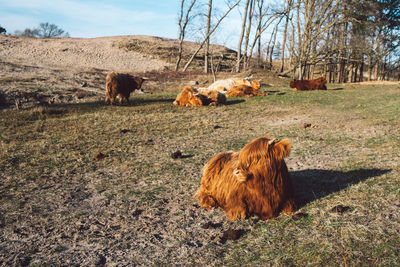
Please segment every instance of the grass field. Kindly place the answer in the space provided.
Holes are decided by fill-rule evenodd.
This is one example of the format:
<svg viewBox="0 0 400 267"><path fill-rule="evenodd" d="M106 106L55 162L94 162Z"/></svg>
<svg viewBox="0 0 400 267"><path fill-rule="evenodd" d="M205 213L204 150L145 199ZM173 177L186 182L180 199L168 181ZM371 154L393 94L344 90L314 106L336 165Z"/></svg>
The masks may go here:
<svg viewBox="0 0 400 267"><path fill-rule="evenodd" d="M280 266L301 265L332 266L375 265L390 266L399 265L400 247L400 85L357 84L353 85L329 85L328 91L295 92L286 87L262 87L271 95L246 99L229 99L228 105L215 107L182 108L171 105L177 93L165 93L131 96L131 106L107 106L99 102L44 107L27 110L4 110L0 115L0 265L14 265L114 265L242 265L255 266L276 265ZM193 196L200 184L202 166L214 155L220 152L239 149L252 139L261 136L290 139L293 149L286 161L295 187L296 195L303 217L296 219L289 215L281 215L274 220L261 221L254 217L230 223L221 209L207 211L200 208ZM238 240L227 240L223 234L229 229L237 230L242 234ZM174 159L169 155L179 149L183 154L184 158ZM343 212L335 212L331 209L339 204L349 208ZM96 161L93 157L101 151L106 158ZM311 127L302 127L307 122Z"/></svg>

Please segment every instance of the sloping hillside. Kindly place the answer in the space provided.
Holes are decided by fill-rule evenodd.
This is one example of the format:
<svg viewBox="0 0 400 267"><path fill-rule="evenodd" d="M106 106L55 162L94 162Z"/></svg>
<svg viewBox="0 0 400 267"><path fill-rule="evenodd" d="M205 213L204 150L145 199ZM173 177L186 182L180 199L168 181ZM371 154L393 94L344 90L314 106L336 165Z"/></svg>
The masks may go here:
<svg viewBox="0 0 400 267"><path fill-rule="evenodd" d="M147 36L124 36L93 38L61 38L45 39L0 35L0 106L7 106L14 105L15 101L21 100L25 106L47 103L77 102L103 98L105 74L111 70L123 72L129 72L139 74L148 73L153 79L144 85L144 88L151 92L168 90L170 88L180 88L180 83L195 78L196 73L181 75L168 70L173 68L176 57L178 41L171 39ZM233 62L233 51L221 46L211 46L213 51L224 58L223 67L229 68L229 62ZM184 58L188 58L191 53L196 49L197 44L187 41L184 46ZM201 66L202 58L198 56L193 65L195 70L197 66ZM162 73L161 77L157 76Z"/></svg>

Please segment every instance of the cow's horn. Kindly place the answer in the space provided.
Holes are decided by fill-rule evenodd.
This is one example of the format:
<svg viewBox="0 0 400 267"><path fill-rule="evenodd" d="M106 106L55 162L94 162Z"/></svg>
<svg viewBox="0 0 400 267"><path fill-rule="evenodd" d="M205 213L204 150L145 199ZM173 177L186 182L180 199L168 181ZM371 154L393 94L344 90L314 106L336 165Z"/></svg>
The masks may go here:
<svg viewBox="0 0 400 267"><path fill-rule="evenodd" d="M272 139L268 141L268 144L271 145L275 143L275 139Z"/></svg>

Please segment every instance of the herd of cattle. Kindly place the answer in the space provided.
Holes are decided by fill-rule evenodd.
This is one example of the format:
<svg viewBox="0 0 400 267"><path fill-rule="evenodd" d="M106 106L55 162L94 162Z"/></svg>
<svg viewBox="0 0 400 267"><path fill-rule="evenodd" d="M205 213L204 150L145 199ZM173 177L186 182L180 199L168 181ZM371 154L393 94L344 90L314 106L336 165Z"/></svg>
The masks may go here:
<svg viewBox="0 0 400 267"><path fill-rule="evenodd" d="M208 209L213 208L223 208L229 220L233 221L255 215L264 220L278 216L280 212L287 213L292 213L296 208L292 182L284 159L290 152L291 146L289 141L285 139L280 141L262 137L253 140L242 148L239 152L228 152L217 154L204 166L201 185L195 196L200 202L200 206ZM214 82L207 88L195 88L187 86L179 93L173 104L177 106L196 106L226 104L226 97L241 97L262 96L266 94L259 92L260 82L247 79L227 79ZM129 96L134 90L141 89L141 85L147 79L125 74L112 72L107 75L106 82L106 103L114 104L117 95L121 104L125 98L129 104ZM314 90L326 90L326 80L322 77L314 80L291 80L290 87L297 91Z"/></svg>
<svg viewBox="0 0 400 267"><path fill-rule="evenodd" d="M190 86L185 87L178 95L173 104L179 106L194 106L217 105L226 103L226 97L241 97L264 96L268 94L259 92L261 86L260 81L255 80L253 81L247 78L242 79L238 78L230 78L232 79L218 80L206 88L194 88ZM113 105L117 96L119 97L119 101L122 105L124 98L128 104L130 95L135 90L140 90L143 83L148 78L142 77L136 77L129 74L122 73L110 72L106 78L106 104L110 104ZM290 82L290 87L297 91L320 90L327 90L326 86L327 80L323 77L312 80L297 80L295 79Z"/></svg>

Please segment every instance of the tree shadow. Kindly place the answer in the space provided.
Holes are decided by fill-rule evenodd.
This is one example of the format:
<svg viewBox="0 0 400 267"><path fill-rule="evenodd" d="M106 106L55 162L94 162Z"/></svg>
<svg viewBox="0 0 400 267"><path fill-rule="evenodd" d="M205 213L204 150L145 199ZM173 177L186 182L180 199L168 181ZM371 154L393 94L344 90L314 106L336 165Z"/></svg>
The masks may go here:
<svg viewBox="0 0 400 267"><path fill-rule="evenodd" d="M361 182L369 178L380 176L391 171L391 169L374 169L363 169L344 172L338 171L314 169L310 169L290 172L298 205L299 209L300 208L312 201L322 198L330 194L344 189L350 186Z"/></svg>

